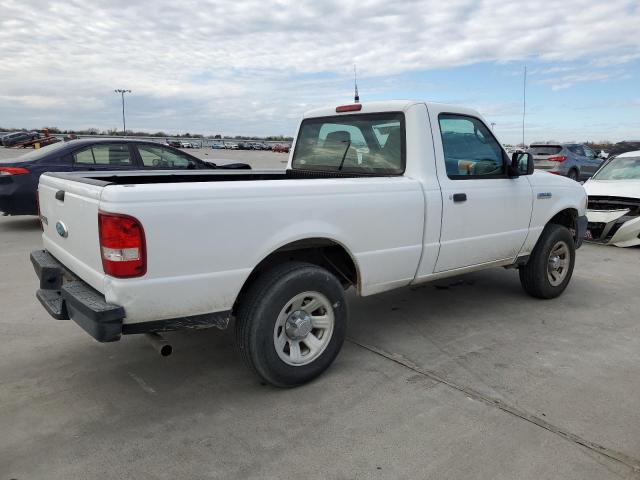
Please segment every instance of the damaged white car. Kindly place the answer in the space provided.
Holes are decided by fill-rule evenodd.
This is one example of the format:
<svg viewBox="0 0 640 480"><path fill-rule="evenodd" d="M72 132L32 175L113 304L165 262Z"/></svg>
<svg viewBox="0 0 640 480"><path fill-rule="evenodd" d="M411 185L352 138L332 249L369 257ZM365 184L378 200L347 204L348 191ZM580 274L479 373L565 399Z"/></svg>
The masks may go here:
<svg viewBox="0 0 640 480"><path fill-rule="evenodd" d="M583 185L588 195L588 225L585 240L622 247L640 245L640 151L632 151L620 155L604 164L594 176Z"/></svg>

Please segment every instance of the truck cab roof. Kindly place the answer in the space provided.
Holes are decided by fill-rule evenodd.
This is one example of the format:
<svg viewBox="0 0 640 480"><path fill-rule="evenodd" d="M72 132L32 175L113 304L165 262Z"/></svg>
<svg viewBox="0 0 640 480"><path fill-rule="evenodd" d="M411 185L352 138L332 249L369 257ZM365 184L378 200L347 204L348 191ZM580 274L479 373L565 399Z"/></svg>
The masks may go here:
<svg viewBox="0 0 640 480"><path fill-rule="evenodd" d="M350 105L356 105L359 103L350 103L346 102L342 104L322 107L305 112L302 118L311 118L340 115L376 113L387 112L405 112L413 106L420 104L425 104L428 110L430 106L437 106L440 111L444 107L452 113L458 113L481 117L481 115L475 110L457 105L445 104L437 102L430 102L414 100L389 100L387 101L376 101L360 103L361 107L359 111L349 111L341 113L336 112L337 106Z"/></svg>

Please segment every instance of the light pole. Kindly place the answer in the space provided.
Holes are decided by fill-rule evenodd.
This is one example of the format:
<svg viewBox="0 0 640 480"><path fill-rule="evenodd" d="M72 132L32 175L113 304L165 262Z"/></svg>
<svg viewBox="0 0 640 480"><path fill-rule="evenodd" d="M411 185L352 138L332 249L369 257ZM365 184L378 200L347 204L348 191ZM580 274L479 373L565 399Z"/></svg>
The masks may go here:
<svg viewBox="0 0 640 480"><path fill-rule="evenodd" d="M522 145L524 149L525 147L525 125L526 103L526 89L527 71L527 67L525 64L524 68L523 85L523 101L522 124Z"/></svg>
<svg viewBox="0 0 640 480"><path fill-rule="evenodd" d="M131 90L125 89L115 89L114 92L117 93L121 94L122 102L122 107L123 127L123 136L126 136L126 126L125 113L125 109L124 94L127 93L131 93Z"/></svg>
<svg viewBox="0 0 640 480"><path fill-rule="evenodd" d="M496 124L495 122L491 122L491 127L493 131Z"/></svg>

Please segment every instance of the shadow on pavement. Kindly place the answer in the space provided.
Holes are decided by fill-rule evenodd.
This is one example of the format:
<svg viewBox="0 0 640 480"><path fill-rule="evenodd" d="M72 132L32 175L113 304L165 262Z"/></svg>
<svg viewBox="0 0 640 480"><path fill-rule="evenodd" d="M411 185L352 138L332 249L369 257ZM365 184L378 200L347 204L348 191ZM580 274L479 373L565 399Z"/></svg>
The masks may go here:
<svg viewBox="0 0 640 480"><path fill-rule="evenodd" d="M18 217L4 217L4 221L0 223L0 231L10 231L14 232L27 231L34 231L40 229L40 224L38 218L35 216L20 216Z"/></svg>

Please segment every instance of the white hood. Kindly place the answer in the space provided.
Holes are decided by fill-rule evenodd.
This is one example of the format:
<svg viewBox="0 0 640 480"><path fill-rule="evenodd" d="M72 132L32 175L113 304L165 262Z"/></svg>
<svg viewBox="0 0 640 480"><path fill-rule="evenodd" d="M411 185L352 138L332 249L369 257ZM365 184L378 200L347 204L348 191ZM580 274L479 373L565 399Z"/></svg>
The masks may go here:
<svg viewBox="0 0 640 480"><path fill-rule="evenodd" d="M585 190L589 196L610 196L640 199L640 180L589 180L584 185Z"/></svg>
<svg viewBox="0 0 640 480"><path fill-rule="evenodd" d="M560 187L571 188L582 192L582 186L580 183L563 176L552 174L548 172L535 169L533 174L527 177L532 185L542 187L546 186L553 187Z"/></svg>

